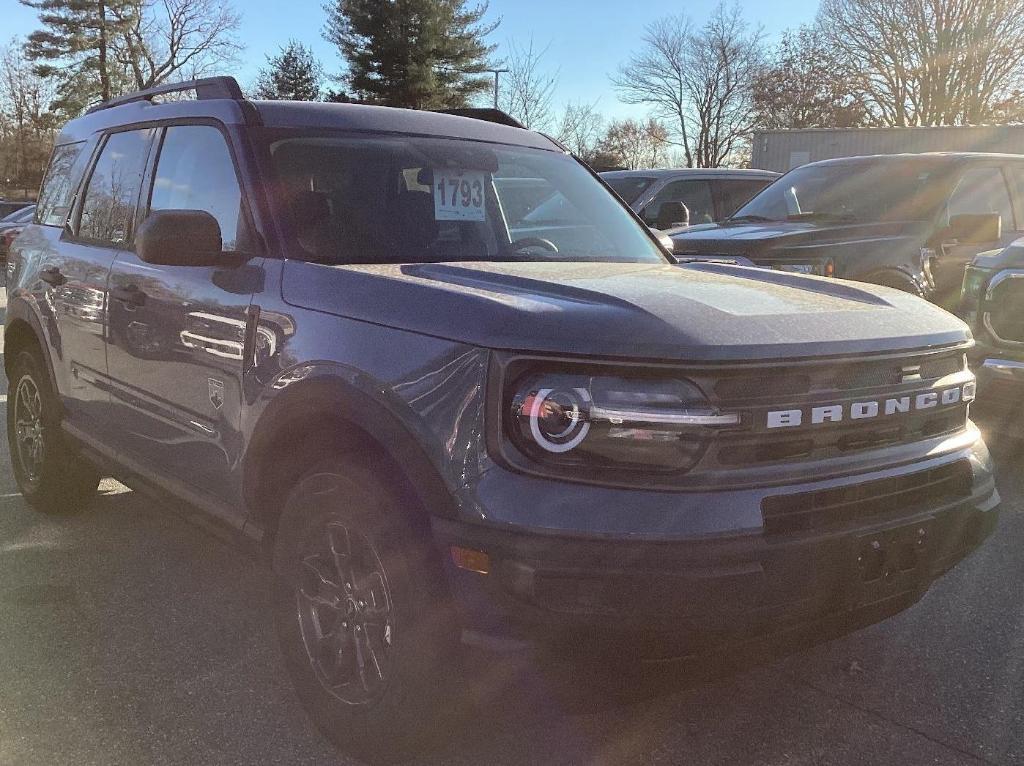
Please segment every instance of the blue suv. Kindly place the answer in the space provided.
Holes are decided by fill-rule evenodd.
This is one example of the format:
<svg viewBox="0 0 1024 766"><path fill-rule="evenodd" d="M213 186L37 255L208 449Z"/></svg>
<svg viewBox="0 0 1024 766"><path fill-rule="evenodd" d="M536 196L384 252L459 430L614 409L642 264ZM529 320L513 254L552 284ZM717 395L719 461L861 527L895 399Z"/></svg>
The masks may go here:
<svg viewBox="0 0 1024 766"><path fill-rule="evenodd" d="M41 191L34 221L17 240L8 264L9 300L5 332L10 446L17 484L38 511L61 514L88 506L102 474L189 502L256 544L278 575L273 619L299 696L325 735L353 753L381 758L407 756L457 706L460 647L467 632L664 657L781 630L817 630L878 620L911 604L992 531L999 504L988 451L968 415L976 381L965 363L972 336L960 320L902 291L717 262L677 262L614 193L561 146L497 113L451 115L358 105L246 101L232 78L214 78L141 92L101 105L62 129ZM195 100L154 102L182 88L195 91Z"/></svg>

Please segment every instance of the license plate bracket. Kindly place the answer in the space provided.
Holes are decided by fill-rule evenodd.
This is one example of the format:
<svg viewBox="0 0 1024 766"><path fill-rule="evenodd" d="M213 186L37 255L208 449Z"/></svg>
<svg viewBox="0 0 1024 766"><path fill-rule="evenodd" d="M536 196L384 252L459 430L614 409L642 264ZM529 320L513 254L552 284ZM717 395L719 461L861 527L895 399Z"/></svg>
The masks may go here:
<svg viewBox="0 0 1024 766"><path fill-rule="evenodd" d="M913 524L879 530L859 536L854 540L852 574L850 582L850 608L856 608L868 605L919 589L926 581L930 568L933 519L927 519Z"/></svg>

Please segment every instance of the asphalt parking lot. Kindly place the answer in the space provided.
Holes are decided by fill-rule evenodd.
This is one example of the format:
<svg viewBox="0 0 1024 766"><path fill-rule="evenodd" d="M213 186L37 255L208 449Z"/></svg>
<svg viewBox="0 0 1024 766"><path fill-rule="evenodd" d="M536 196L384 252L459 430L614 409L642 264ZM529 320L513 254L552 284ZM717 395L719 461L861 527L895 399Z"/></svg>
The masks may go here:
<svg viewBox="0 0 1024 766"><path fill-rule="evenodd" d="M303 714L278 663L275 639L263 615L268 611L268 576L259 564L181 513L109 482L89 513L57 520L34 515L15 492L4 448L0 464L0 764L349 764L320 739ZM996 443L1004 508L999 530L986 546L940 582L913 608L887 622L753 668L713 674L710 680L690 681L683 675L629 701L611 695L553 693L546 676L527 657L504 655L475 660L490 670L498 690L452 746L421 761L432 764L861 764L1024 763L1024 461L1008 445Z"/></svg>

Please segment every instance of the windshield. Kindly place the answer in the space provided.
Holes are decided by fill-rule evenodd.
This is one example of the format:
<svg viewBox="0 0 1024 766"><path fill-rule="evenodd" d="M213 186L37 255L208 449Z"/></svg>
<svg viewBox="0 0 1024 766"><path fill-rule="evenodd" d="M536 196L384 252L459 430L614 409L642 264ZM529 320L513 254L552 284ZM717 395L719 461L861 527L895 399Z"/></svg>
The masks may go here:
<svg viewBox="0 0 1024 766"><path fill-rule="evenodd" d="M602 176L603 180L626 202L631 204L637 200L643 192L649 188L655 180L650 177L624 176Z"/></svg>
<svg viewBox="0 0 1024 766"><path fill-rule="evenodd" d="M844 163L806 166L792 171L767 188L738 210L731 220L744 219L771 221L800 220L827 220L859 222L910 221L929 220L937 214L947 194L947 166L935 161L917 159L897 160L888 159L881 161Z"/></svg>
<svg viewBox="0 0 1024 766"><path fill-rule="evenodd" d="M621 204L572 158L557 152L452 139L408 137L357 137L337 134L283 138L270 143L277 201L290 222L291 250L303 260L332 264L417 263L463 261L570 261L665 262L663 253Z"/></svg>

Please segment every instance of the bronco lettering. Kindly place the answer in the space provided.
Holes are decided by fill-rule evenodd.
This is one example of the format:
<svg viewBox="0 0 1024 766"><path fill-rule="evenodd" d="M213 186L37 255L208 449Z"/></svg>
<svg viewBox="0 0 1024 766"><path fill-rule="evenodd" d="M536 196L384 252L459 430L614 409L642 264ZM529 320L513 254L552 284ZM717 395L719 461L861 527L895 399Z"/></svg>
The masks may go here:
<svg viewBox="0 0 1024 766"><path fill-rule="evenodd" d="M858 401L847 406L840 404L817 406L809 409L811 416L806 418L804 409L795 409L771 411L767 414L766 427L772 429L798 427L807 422L816 425L832 422L837 423L844 421L847 416L854 421L911 412L932 409L942 406L950 406L973 399L972 391L967 388L975 385L971 383L963 386L938 391L929 391L914 395L880 400Z"/></svg>

